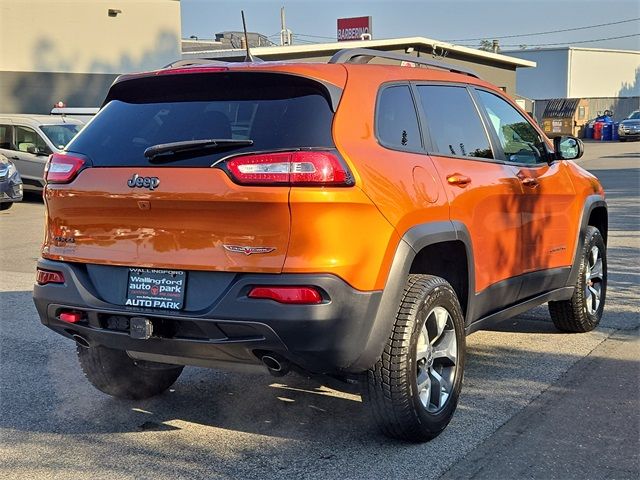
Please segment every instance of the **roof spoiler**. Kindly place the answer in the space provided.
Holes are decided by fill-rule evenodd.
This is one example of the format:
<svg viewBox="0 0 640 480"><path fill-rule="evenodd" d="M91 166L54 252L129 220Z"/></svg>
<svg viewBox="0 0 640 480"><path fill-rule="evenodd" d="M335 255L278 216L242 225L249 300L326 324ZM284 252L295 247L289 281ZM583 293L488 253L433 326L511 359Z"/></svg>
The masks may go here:
<svg viewBox="0 0 640 480"><path fill-rule="evenodd" d="M476 78L480 78L473 70L434 60L425 59L421 57L416 57L408 55L363 48L356 48L354 49L344 49L337 52L332 56L328 63L339 64L349 63L356 64L366 64L375 58L410 62L416 64L461 74L465 74Z"/></svg>
<svg viewBox="0 0 640 480"><path fill-rule="evenodd" d="M162 69L167 69L187 67L191 66L208 65L227 65L227 62L203 58L195 58L191 59L183 59L175 61L162 67Z"/></svg>

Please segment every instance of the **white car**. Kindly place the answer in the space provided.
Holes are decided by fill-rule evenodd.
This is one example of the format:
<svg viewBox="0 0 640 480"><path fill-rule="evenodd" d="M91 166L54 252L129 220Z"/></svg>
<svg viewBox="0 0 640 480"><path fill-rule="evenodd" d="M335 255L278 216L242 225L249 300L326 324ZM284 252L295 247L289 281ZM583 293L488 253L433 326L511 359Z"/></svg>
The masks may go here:
<svg viewBox="0 0 640 480"><path fill-rule="evenodd" d="M41 115L0 115L0 152L13 162L21 176L25 191L40 192L44 186L44 169L48 156L53 153L59 153L65 146L81 129L84 124L81 121L63 116Z"/></svg>

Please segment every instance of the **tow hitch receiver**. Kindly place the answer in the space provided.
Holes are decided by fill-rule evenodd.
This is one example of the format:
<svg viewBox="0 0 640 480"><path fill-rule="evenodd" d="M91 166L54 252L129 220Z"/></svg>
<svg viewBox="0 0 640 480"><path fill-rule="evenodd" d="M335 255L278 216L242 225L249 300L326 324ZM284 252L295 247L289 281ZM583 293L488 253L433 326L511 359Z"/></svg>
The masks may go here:
<svg viewBox="0 0 640 480"><path fill-rule="evenodd" d="M131 338L136 339L140 339L145 340L151 338L153 331L153 326L152 322L148 318L140 317L132 317L130 320L130 334Z"/></svg>

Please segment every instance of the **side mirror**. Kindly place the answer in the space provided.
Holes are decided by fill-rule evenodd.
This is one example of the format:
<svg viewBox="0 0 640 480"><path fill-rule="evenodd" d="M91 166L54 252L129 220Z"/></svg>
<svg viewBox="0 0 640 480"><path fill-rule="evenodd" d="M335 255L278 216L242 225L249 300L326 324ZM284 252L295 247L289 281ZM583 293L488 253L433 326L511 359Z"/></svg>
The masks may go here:
<svg viewBox="0 0 640 480"><path fill-rule="evenodd" d="M553 141L554 145L556 159L561 160L573 160L582 157L584 150L583 142L578 138L571 136L561 136L559 137L555 137Z"/></svg>

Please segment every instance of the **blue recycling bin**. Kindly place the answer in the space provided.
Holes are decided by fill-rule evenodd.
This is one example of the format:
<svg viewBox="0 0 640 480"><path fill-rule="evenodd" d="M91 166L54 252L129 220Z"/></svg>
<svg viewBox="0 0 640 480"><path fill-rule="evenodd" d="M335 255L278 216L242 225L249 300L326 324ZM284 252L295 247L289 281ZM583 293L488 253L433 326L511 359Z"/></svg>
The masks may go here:
<svg viewBox="0 0 640 480"><path fill-rule="evenodd" d="M619 134L618 130L619 128L620 122L615 122L613 123L612 140L619 140Z"/></svg>
<svg viewBox="0 0 640 480"><path fill-rule="evenodd" d="M594 123L596 122L587 122L589 123L585 124L583 138L588 139L593 139L594 129Z"/></svg>
<svg viewBox="0 0 640 480"><path fill-rule="evenodd" d="M602 129L601 140L602 141L610 141L612 140L613 132L613 122L609 123L603 123Z"/></svg>

